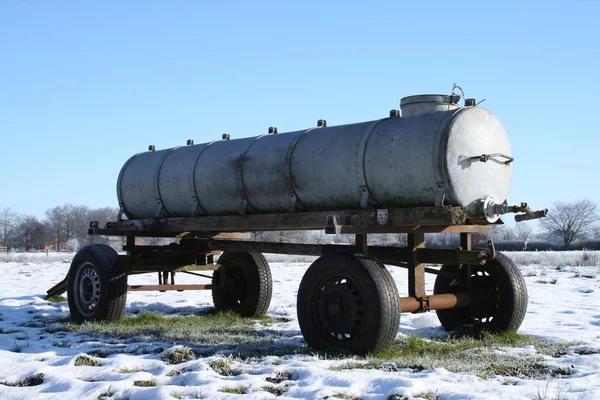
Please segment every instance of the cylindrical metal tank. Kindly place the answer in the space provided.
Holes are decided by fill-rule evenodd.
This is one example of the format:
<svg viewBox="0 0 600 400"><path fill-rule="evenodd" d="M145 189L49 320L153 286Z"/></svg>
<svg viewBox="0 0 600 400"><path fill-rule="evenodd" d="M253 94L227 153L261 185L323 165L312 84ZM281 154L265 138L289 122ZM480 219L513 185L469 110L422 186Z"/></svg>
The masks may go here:
<svg viewBox="0 0 600 400"><path fill-rule="evenodd" d="M506 199L512 176L512 159L509 141L502 125L490 111L477 106L457 107L457 96L421 95L401 99L403 116L347 125L314 128L300 131L178 147L165 150L144 152L131 157L123 167L118 179L117 190L120 205L128 219L167 217L338 210L344 209L455 205L473 209L473 205L493 196L501 202Z"/></svg>

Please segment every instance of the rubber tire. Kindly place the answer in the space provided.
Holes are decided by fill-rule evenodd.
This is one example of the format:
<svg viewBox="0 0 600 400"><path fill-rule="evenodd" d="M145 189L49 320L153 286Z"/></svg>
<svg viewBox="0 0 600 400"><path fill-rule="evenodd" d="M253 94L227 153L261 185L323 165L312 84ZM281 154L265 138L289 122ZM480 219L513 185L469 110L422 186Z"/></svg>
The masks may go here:
<svg viewBox="0 0 600 400"><path fill-rule="evenodd" d="M90 244L79 250L73 259L68 274L67 296L72 320L77 323L88 321L116 320L121 318L125 309L127 293L127 276L116 251L107 245L99 244ZM91 313L83 313L80 309L82 305L78 295L76 279L80 271L87 263L92 264L99 278L100 288L99 300L94 309Z"/></svg>
<svg viewBox="0 0 600 400"><path fill-rule="evenodd" d="M214 306L217 311L232 311L244 317L255 317L265 314L269 308L272 295L272 278L270 269L267 261L261 253L235 252L224 252L219 259L220 268L225 268L225 279L235 280L235 274L238 278L237 283L240 290L230 287L220 288L221 278L220 270L214 271L212 279L212 295Z"/></svg>
<svg viewBox="0 0 600 400"><path fill-rule="evenodd" d="M400 300L397 287L390 273L381 262L364 254L356 254L349 252L334 252L325 255L316 260L308 269L304 275L300 285L297 300L297 311L300 328L308 346L316 350L330 350L348 352L359 355L382 351L388 348L396 337L400 321ZM354 337L346 338L334 337L335 332L327 332L319 320L318 309L324 306L316 303L315 295L319 296L318 291L324 292L327 282L336 276L346 279L351 279L362 297L361 305L364 309L364 319L359 331Z"/></svg>
<svg viewBox="0 0 600 400"><path fill-rule="evenodd" d="M496 299L489 299L492 310L489 316L493 318L487 322L472 318L473 310L471 306L453 309L437 310L438 319L445 330L471 334L476 334L482 331L501 332L519 329L527 310L528 296L525 281L520 271L514 262L502 253L497 253L495 259L487 262L484 266L472 266L471 273L472 277L478 270L489 274L490 282L494 287L486 292L486 296L496 296ZM444 273L456 273L458 267L445 265L441 269L441 274L437 276L434 287L434 294L440 294L466 292L466 288L458 284L457 280L451 277L442 275Z"/></svg>

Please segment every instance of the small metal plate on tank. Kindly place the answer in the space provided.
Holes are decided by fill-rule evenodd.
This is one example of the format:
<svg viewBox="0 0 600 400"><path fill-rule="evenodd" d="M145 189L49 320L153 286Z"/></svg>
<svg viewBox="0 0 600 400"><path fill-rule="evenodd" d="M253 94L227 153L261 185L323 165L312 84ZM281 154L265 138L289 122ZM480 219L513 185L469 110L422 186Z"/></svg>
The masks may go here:
<svg viewBox="0 0 600 400"><path fill-rule="evenodd" d="M388 225L389 223L388 214L388 210L386 209L378 209L377 212L377 221L378 225Z"/></svg>

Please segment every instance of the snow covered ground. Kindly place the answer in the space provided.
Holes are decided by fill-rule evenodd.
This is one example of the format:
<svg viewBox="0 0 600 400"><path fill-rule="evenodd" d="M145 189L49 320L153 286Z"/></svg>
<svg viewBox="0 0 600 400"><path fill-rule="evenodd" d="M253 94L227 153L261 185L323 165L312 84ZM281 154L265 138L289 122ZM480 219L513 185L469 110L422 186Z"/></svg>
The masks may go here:
<svg viewBox="0 0 600 400"><path fill-rule="evenodd" d="M281 355L265 354L259 357L241 359L217 353L200 355L194 360L171 366L161 359L168 349L183 343L140 343L125 337L117 339L65 329L48 329L69 315L66 301L55 303L45 300L45 291L64 277L70 264L59 260L63 255L41 256L18 262L0 262L0 269L4 277L0 285L0 399L40 398L77 399L111 398L116 399L192 398L224 399L229 398L268 399L272 398L325 399L600 399L600 266L525 265L521 267L529 289L529 309L519 333L556 342L576 342L561 354L541 356L547 365L566 368L571 374L540 379L456 373L440 368L417 370L409 368L393 369L337 369L353 359L329 358L309 353ZM285 344L303 344L296 317L296 293L302 276L309 263L271 263L275 290L268 315L276 319L267 328L286 338ZM209 292L130 292L128 296L126 314L150 311L168 315L206 310L212 304ZM425 314L403 314L398 336L415 335L426 338L445 336L434 312ZM518 348L490 349L492 356L500 354L536 355L535 345ZM406 270L390 267L402 294L406 295ZM233 374L219 373L213 366L220 361L237 372ZM155 275L136 277L134 282L155 283ZM95 365L81 365L76 360L87 353ZM180 276L178 283L198 283L197 279ZM433 279L428 275L428 291L432 289ZM257 322L256 330L266 328Z"/></svg>

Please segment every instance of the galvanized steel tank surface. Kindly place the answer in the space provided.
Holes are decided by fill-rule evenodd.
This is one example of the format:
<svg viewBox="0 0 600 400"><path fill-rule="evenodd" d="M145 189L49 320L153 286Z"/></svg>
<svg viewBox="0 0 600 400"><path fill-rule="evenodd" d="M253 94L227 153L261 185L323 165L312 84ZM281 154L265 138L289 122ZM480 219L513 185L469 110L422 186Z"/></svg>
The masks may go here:
<svg viewBox="0 0 600 400"><path fill-rule="evenodd" d="M481 163L468 158L476 155L495 153L511 155L509 140L499 120L489 111L480 107L442 107L438 104L427 112L419 109L415 116L398 118L389 118L366 122L232 140L224 140L138 154L129 159L122 169L117 182L118 201L129 219L166 217L339 210L344 209L455 205L467 207L491 195L502 201L506 199L512 176L512 164L493 158Z"/></svg>

